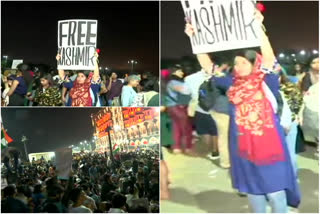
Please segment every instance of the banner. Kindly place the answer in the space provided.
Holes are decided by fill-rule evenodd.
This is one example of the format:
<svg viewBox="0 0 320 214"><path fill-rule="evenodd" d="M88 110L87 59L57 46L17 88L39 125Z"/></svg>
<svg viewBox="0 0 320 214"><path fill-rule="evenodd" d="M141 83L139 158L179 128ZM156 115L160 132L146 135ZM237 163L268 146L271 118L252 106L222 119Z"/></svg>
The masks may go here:
<svg viewBox="0 0 320 214"><path fill-rule="evenodd" d="M12 65L11 69L17 69L17 66L22 63L23 63L23 60L19 59L14 59L12 63Z"/></svg>
<svg viewBox="0 0 320 214"><path fill-rule="evenodd" d="M200 0L196 1L180 0L185 14L186 21L190 22L194 28L195 33L191 38L192 49L194 54L214 52L228 50L253 47L258 47L261 43L259 33L259 23L255 21L254 16L256 1L252 0Z"/></svg>
<svg viewBox="0 0 320 214"><path fill-rule="evenodd" d="M59 179L69 179L69 175L71 171L72 167L72 148L63 148L55 151L56 161L56 168L58 172L57 174Z"/></svg>
<svg viewBox="0 0 320 214"><path fill-rule="evenodd" d="M58 69L71 70L94 70L94 54L96 49L97 41L97 20L64 20L58 22L58 51L61 55L61 58L58 62Z"/></svg>

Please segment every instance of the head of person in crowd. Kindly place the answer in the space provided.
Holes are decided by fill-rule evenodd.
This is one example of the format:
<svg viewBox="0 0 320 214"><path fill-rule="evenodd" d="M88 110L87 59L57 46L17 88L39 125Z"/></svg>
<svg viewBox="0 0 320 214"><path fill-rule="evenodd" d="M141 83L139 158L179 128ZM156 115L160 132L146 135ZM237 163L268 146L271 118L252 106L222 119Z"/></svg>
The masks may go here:
<svg viewBox="0 0 320 214"><path fill-rule="evenodd" d="M112 80L117 80L118 78L118 76L116 72L111 72L110 77Z"/></svg>
<svg viewBox="0 0 320 214"><path fill-rule="evenodd" d="M317 55L315 55L311 57L309 61L309 63L310 71L315 73L319 73L319 56Z"/></svg>
<svg viewBox="0 0 320 214"><path fill-rule="evenodd" d="M18 77L22 76L27 84L28 86L33 80L33 73L31 73L31 69L29 65L24 63L20 64L17 67L18 71L17 69L16 76Z"/></svg>
<svg viewBox="0 0 320 214"><path fill-rule="evenodd" d="M192 74L200 70L201 69L197 60L195 57L185 56L181 58L180 63L181 66L184 72L184 75L187 76Z"/></svg>
<svg viewBox="0 0 320 214"><path fill-rule="evenodd" d="M48 73L43 75L40 78L40 82L41 84L40 89L47 89L53 86L54 84L53 79L51 74Z"/></svg>
<svg viewBox="0 0 320 214"><path fill-rule="evenodd" d="M146 92L153 91L159 92L159 83L157 78L156 77L152 77L148 79L146 79L141 81L140 84L142 88L142 91Z"/></svg>
<svg viewBox="0 0 320 214"><path fill-rule="evenodd" d="M90 75L90 71L84 71L82 70L77 72L77 76L76 80L78 84L84 84L89 76Z"/></svg>
<svg viewBox="0 0 320 214"><path fill-rule="evenodd" d="M7 185L9 186L5 187L3 191L4 195L3 194L4 198L10 197L14 197L17 193L17 190L15 186L16 185Z"/></svg>
<svg viewBox="0 0 320 214"><path fill-rule="evenodd" d="M133 74L134 75L130 75L128 78L128 86L135 87L137 87L138 86L141 79L138 75Z"/></svg>
<svg viewBox="0 0 320 214"><path fill-rule="evenodd" d="M43 186L40 184L36 184L38 185L35 185L33 193L36 194L41 194L43 191Z"/></svg>
<svg viewBox="0 0 320 214"><path fill-rule="evenodd" d="M47 194L48 198L49 198L54 201L61 201L62 198L64 194L64 190L62 186L56 183L57 184L55 184L48 186L47 187Z"/></svg>
<svg viewBox="0 0 320 214"><path fill-rule="evenodd" d="M257 56L257 52L253 50L247 49L243 50L241 50L236 52L235 54L234 61L234 71L235 75L242 77L247 76L251 74L256 64Z"/></svg>
<svg viewBox="0 0 320 214"><path fill-rule="evenodd" d="M76 189L72 189L70 193L70 199L73 203L73 207L77 207L82 205L85 200L87 199L86 196L85 192L80 188L74 188Z"/></svg>
<svg viewBox="0 0 320 214"><path fill-rule="evenodd" d="M104 182L111 184L112 184L111 175L107 173L104 175Z"/></svg>
<svg viewBox="0 0 320 214"><path fill-rule="evenodd" d="M152 76L151 72L147 71L148 72L144 72L141 76L142 81L143 80L151 78L153 75Z"/></svg>
<svg viewBox="0 0 320 214"><path fill-rule="evenodd" d="M185 74L181 65L179 64L177 64L173 66L169 69L171 74L170 76L170 80L182 80L184 78Z"/></svg>
<svg viewBox="0 0 320 214"><path fill-rule="evenodd" d="M124 195L117 193L113 195L112 198L112 208L120 209L125 210L126 202L126 197Z"/></svg>
<svg viewBox="0 0 320 214"><path fill-rule="evenodd" d="M292 70L293 71L291 75L295 76L296 75L303 73L303 67L301 63L295 63Z"/></svg>

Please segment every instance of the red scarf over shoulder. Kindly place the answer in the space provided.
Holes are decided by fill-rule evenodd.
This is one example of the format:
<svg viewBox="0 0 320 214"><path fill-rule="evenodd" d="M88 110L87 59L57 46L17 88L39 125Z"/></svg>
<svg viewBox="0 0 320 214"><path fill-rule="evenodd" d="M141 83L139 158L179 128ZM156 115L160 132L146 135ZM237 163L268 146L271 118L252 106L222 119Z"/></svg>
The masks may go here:
<svg viewBox="0 0 320 214"><path fill-rule="evenodd" d="M236 108L236 123L238 126L238 148L240 157L244 158L258 165L263 165L285 160L284 153L280 138L274 119L274 113L270 102L264 92L262 85L264 81L265 74L260 70L262 62L262 57L258 53L257 59L251 74L247 76L239 76L236 71L235 73L232 86L227 93L229 98L230 102L234 104Z"/></svg>
<svg viewBox="0 0 320 214"><path fill-rule="evenodd" d="M90 73L88 77L83 84L78 83L78 81L76 80L74 81L72 89L70 91L70 96L72 99L72 105L70 106L92 106L92 99L90 94L91 82L93 74L94 73Z"/></svg>

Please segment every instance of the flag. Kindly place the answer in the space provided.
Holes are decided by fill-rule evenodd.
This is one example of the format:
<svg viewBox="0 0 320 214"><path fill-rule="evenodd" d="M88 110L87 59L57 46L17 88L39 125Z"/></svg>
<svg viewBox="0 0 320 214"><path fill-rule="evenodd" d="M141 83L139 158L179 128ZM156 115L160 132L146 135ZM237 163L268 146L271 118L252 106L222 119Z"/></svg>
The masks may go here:
<svg viewBox="0 0 320 214"><path fill-rule="evenodd" d="M5 129L2 127L1 130L1 149L3 149L7 147L9 142L10 143L13 141L11 137L7 134Z"/></svg>
<svg viewBox="0 0 320 214"><path fill-rule="evenodd" d="M114 154L118 153L120 149L118 144L115 144L113 147L113 152Z"/></svg>

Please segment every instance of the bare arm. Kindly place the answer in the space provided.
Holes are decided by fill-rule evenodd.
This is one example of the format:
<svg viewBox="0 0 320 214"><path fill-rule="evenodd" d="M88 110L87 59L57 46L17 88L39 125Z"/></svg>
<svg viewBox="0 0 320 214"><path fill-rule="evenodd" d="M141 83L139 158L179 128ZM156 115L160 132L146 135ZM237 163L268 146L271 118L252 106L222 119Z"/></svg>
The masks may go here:
<svg viewBox="0 0 320 214"><path fill-rule="evenodd" d="M99 69L98 62L98 55L99 57L98 53L95 53L94 65L95 67L93 77L93 81L96 82L100 79Z"/></svg>
<svg viewBox="0 0 320 214"><path fill-rule="evenodd" d="M14 80L12 86L10 88L9 93L8 91L7 96L11 96L14 92L19 84L20 83L16 80Z"/></svg>
<svg viewBox="0 0 320 214"><path fill-rule="evenodd" d="M112 80L111 76L109 79L109 83L107 89L109 92L111 90Z"/></svg>
<svg viewBox="0 0 320 214"><path fill-rule="evenodd" d="M66 97L67 89L68 88L64 87L62 89L62 96L61 97L64 104L66 103Z"/></svg>
<svg viewBox="0 0 320 214"><path fill-rule="evenodd" d="M58 74L61 80L64 80L65 78L65 74L64 70L60 69L58 69ZM60 54L57 54L56 59L58 62L60 60L61 56Z"/></svg>
<svg viewBox="0 0 320 214"><path fill-rule="evenodd" d="M208 71L212 70L214 62L213 64L213 62L210 58L208 54L197 54L197 58L203 70ZM190 38L192 37L194 33L194 29L192 25L189 23L187 23L185 27L185 32L188 36Z"/></svg>
<svg viewBox="0 0 320 214"><path fill-rule="evenodd" d="M262 41L260 49L261 49L262 56L263 58L263 66L268 69L272 70L276 59L274 52L268 37L265 32L264 28L263 23L264 18L260 11L256 10L255 18L261 25L260 33Z"/></svg>

